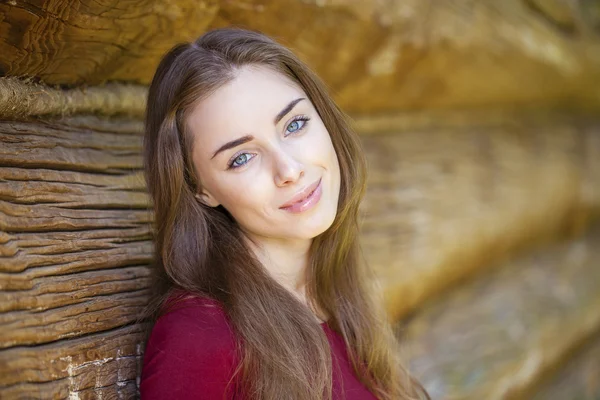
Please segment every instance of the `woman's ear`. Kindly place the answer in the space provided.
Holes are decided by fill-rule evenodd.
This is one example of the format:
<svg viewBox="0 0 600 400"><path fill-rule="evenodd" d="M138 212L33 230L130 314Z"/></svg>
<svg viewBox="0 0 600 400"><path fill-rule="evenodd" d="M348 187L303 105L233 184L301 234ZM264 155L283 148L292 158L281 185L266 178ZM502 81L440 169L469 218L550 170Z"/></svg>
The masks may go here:
<svg viewBox="0 0 600 400"><path fill-rule="evenodd" d="M203 193L196 193L195 196L198 200L199 201L204 204L211 207L216 207L220 205L220 203L209 193L205 191L201 192Z"/></svg>

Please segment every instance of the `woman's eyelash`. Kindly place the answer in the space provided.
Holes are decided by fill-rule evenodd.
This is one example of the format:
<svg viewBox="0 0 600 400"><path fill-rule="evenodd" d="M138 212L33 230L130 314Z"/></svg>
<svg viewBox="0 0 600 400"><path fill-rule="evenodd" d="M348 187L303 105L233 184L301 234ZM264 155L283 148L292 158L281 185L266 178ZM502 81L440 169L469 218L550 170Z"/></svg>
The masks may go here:
<svg viewBox="0 0 600 400"><path fill-rule="evenodd" d="M242 152L242 153L235 155L228 163L228 169L234 169L239 168L244 165L250 160L254 157L254 156L247 158L246 162L243 163L243 164L236 166L234 165L235 161L243 155L250 155L251 153L246 152Z"/></svg>
<svg viewBox="0 0 600 400"><path fill-rule="evenodd" d="M303 115L299 115L297 116L296 116L290 121L286 127L286 131L290 134L294 134L304 129L308 125L308 121L310 121L310 117ZM303 121L304 123L296 130L292 132L288 131L289 127L295 122L299 122L297 121Z"/></svg>
<svg viewBox="0 0 600 400"><path fill-rule="evenodd" d="M301 131L305 129L308 124L308 121L310 121L310 117L303 115L298 115L291 120L286 127L286 132L288 132L287 136L294 134ZM251 155L251 153L244 152L234 155L228 163L228 169L235 169L241 167L251 160L254 156L247 158L246 162L238 166L234 165L236 160L243 155ZM288 131L289 127L294 123L302 120L303 124L293 132Z"/></svg>

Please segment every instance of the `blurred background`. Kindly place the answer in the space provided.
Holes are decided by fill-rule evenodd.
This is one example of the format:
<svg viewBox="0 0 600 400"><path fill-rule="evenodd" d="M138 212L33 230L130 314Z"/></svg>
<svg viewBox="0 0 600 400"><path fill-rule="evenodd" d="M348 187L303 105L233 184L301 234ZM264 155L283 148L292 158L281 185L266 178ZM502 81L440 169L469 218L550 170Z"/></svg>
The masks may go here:
<svg viewBox="0 0 600 400"><path fill-rule="evenodd" d="M141 327L132 323L147 302L152 247L148 225L151 220L141 169L142 120L147 88L161 55L177 42L190 41L214 27L237 26L262 31L292 49L324 79L338 103L351 117L364 142L370 169L367 195L362 207L362 245L367 261L375 269L408 365L435 399L600 399L600 176L600 1L592 0L234 0L94 0L12 0L0 2L0 332L0 398L135 399L144 347Z"/></svg>

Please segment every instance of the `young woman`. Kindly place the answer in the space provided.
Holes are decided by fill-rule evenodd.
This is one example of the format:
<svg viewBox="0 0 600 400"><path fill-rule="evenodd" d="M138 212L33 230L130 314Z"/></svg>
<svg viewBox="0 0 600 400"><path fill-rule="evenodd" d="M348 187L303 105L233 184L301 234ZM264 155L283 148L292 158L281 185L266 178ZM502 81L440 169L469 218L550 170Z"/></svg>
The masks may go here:
<svg viewBox="0 0 600 400"><path fill-rule="evenodd" d="M144 148L146 178L155 213L156 272L153 301L148 310L154 323L146 345L140 387L141 399L265 399L269 400L362 399L416 399L428 396L397 360L398 346L373 283L373 275L361 261L358 239L358 209L365 190L365 160L358 138L318 77L289 50L261 33L234 28L210 31L193 43L177 45L161 61L149 90Z"/></svg>

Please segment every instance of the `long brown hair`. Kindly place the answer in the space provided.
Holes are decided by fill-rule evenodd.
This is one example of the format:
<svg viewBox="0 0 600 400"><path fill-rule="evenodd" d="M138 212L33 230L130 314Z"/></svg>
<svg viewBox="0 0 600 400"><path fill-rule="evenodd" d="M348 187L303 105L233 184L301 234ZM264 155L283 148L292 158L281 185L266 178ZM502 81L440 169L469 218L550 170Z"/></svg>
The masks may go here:
<svg viewBox="0 0 600 400"><path fill-rule="evenodd" d="M380 300L373 289L374 276L362 260L358 239L359 205L366 188L366 163L358 135L351 129L345 116L330 97L323 82L288 49L261 33L235 28L225 28L207 32L193 43L179 44L169 51L160 62L149 90L144 139L144 163L147 183L155 213L155 293L146 314L156 319L165 299L175 290L181 289L214 299L221 303L238 338L241 357L239 387L253 399L290 399L299 400L330 399L332 390L332 369L329 341L308 307L272 278L243 240L241 229L223 206L213 208L200 203L194 196L201 186L201 177L196 175L191 156L193 138L186 126L186 119L193 106L233 79L237 68L247 65L260 65L287 76L303 89L315 107L329 133L339 161L341 181L337 215L331 227L312 240L307 276L306 296L314 307L330 316L328 323L345 340L355 372L362 383L380 399L415 399L425 392L398 361L398 345Z"/></svg>

